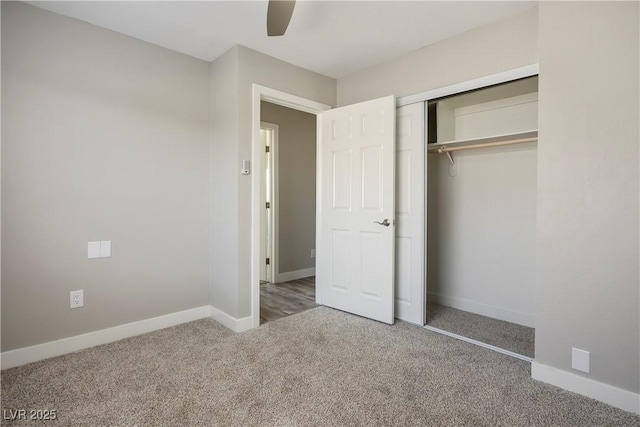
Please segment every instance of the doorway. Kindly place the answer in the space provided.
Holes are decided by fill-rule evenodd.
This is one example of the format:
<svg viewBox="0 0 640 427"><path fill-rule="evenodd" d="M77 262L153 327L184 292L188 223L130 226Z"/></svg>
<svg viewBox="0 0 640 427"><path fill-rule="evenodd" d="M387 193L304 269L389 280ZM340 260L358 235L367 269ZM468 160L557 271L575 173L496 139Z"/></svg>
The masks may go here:
<svg viewBox="0 0 640 427"><path fill-rule="evenodd" d="M308 172L310 160L298 161L299 155L287 148L283 138L285 129L278 119L262 109L263 105L270 110L288 111L292 114L304 114L315 125L316 115L331 108L330 106L254 84L253 89L253 150L252 161L254 165L264 165L267 157L260 129L264 122L278 124L276 150L272 158L272 172L278 171L271 181L273 192L272 200L271 255L273 262L269 261L269 269L261 268L267 250L265 208L262 188L266 192L266 172L254 173L252 181L253 194L252 213L252 286L251 291L252 327L259 326L261 317L260 308L263 299L280 304L282 314L287 315L299 308L312 307L319 299L319 293L310 296L309 283L315 272L315 243L316 230L315 172L317 133L315 126L312 130L311 166L313 171L310 190L309 179L304 179L307 187L299 188L288 184L296 184L297 178L287 175L287 168L292 170L294 175L301 170ZM298 227L301 223L307 224L304 228L305 239L296 240ZM290 241L298 242L291 247L287 246ZM262 281L268 274L271 282ZM286 188L279 188L282 180ZM279 178L285 173L286 179ZM302 245L305 250L295 245Z"/></svg>
<svg viewBox="0 0 640 427"><path fill-rule="evenodd" d="M261 324L315 307L315 249L316 209L315 205L316 151L316 115L261 100L261 137L264 153L261 171L262 179L261 193L260 274L260 320Z"/></svg>

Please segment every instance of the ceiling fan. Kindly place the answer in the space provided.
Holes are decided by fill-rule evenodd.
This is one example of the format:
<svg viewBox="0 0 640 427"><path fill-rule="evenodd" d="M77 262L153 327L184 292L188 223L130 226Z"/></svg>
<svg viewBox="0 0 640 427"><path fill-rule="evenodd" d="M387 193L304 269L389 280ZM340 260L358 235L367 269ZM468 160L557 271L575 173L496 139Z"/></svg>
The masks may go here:
<svg viewBox="0 0 640 427"><path fill-rule="evenodd" d="M291 19L295 5L296 0L269 0L267 14L267 36L281 36L285 33Z"/></svg>

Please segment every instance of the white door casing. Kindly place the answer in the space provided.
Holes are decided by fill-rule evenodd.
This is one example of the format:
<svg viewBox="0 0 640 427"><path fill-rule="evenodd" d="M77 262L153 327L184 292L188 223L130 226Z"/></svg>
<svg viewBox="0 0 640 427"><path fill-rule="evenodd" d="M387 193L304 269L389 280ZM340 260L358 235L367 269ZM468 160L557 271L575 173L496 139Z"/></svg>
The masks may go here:
<svg viewBox="0 0 640 427"><path fill-rule="evenodd" d="M261 147L263 154L262 158L260 207L261 211L260 226L260 280L266 280L273 283L278 283L279 260L278 258L279 240L278 195L278 160L279 126L276 124L260 121L260 133L262 138L263 132L265 139L264 144L269 146L269 154ZM266 266L266 258L270 258L270 265ZM266 202L270 202L270 208L266 209Z"/></svg>
<svg viewBox="0 0 640 427"><path fill-rule="evenodd" d="M264 258L269 256L268 246L267 242L269 233L269 223L266 209L260 209L260 216L260 281L269 281L268 270ZM260 188L260 204L265 206L268 198L267 184L264 180ZM261 139L264 147L268 146L268 131L261 126L260 133ZM262 173L264 179L267 173L268 156L265 155L258 173Z"/></svg>
<svg viewBox="0 0 640 427"><path fill-rule="evenodd" d="M322 135L318 149L320 176L318 180L318 245L317 285L320 289L321 304L390 324L394 322L395 164L395 98L391 96L323 112L318 119ZM382 225L386 219L389 226Z"/></svg>
<svg viewBox="0 0 640 427"><path fill-rule="evenodd" d="M426 322L426 292L425 274L426 270L425 183L426 176L425 141L425 106L424 101L396 108L396 218L395 313L398 319L423 326Z"/></svg>

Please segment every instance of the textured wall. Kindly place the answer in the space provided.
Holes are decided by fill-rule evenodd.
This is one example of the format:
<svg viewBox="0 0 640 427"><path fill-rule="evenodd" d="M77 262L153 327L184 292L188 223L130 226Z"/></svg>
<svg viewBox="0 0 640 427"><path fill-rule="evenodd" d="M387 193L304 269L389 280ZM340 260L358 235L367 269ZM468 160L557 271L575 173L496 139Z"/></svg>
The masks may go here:
<svg viewBox="0 0 640 427"><path fill-rule="evenodd" d="M391 61L371 67L338 80L338 106L346 105L388 95L405 96L464 81L536 63L538 62L537 9L485 26L464 33L425 47Z"/></svg>
<svg viewBox="0 0 640 427"><path fill-rule="evenodd" d="M209 77L207 63L144 42L17 2L2 2L2 352L208 304L207 300L208 256L208 189ZM112 240L114 256L103 259L87 259L87 241ZM69 290L84 289L84 308L69 310Z"/></svg>
<svg viewBox="0 0 640 427"><path fill-rule="evenodd" d="M637 2L540 2L540 91L538 163L537 300L536 362L584 375L571 369L571 347L591 351L591 371L590 378L638 393L640 368L639 187L639 11Z"/></svg>
<svg viewBox="0 0 640 427"><path fill-rule="evenodd" d="M211 133L209 157L210 166L209 189L210 215L210 239L211 261L209 295L209 301L211 305L235 317L237 313L238 297L238 272L236 266L238 262L238 181L236 177L239 167L237 142L238 134L238 49L234 47L213 62L210 67L211 87L210 105L211 123Z"/></svg>

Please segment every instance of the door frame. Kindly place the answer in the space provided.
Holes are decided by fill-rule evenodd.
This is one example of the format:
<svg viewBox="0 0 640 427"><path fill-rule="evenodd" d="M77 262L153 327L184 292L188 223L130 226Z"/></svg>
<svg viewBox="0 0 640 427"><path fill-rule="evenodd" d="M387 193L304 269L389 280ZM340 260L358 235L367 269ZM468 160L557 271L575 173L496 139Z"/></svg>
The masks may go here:
<svg viewBox="0 0 640 427"><path fill-rule="evenodd" d="M484 88L490 86L536 75L539 75L539 64L533 64L493 74L470 80L457 83L414 94L396 98L396 107L407 105L420 102L425 102L446 96L453 95L472 90Z"/></svg>
<svg viewBox="0 0 640 427"><path fill-rule="evenodd" d="M270 193L270 206L269 227L271 228L270 251L270 264L268 269L267 278L270 283L277 283L279 280L278 274L279 268L279 260L277 255L279 248L279 222L278 199L278 149L279 127L277 124L261 121L260 128L272 130L273 136L270 147L271 162L270 167L271 188L267 189L267 193ZM260 172L262 181L265 172L261 164ZM266 254L260 253L260 264Z"/></svg>
<svg viewBox="0 0 640 427"><path fill-rule="evenodd" d="M260 129L261 123L260 102L265 101L296 110L318 115L332 107L315 101L263 86L253 83L252 88L252 163L257 166L263 163L264 151L261 146ZM252 178L251 239L251 310L252 328L260 326L260 210L261 206L260 199L260 190L263 183L262 174L254 172L261 169L254 167L254 171ZM317 146L321 138L321 126L317 125L316 134ZM316 302L321 303L321 294L316 291ZM316 240L319 216L316 212ZM317 182L320 169L316 166L316 183ZM316 155L316 165L319 163ZM318 261L316 256L316 268Z"/></svg>

